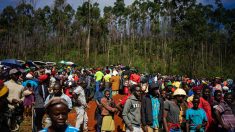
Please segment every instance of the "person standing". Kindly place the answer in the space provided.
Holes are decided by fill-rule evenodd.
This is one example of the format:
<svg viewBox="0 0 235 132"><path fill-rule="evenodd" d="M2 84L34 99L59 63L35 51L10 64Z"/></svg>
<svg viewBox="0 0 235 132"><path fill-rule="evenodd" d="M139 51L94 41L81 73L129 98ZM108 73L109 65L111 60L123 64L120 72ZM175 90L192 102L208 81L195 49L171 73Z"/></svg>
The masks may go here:
<svg viewBox="0 0 235 132"><path fill-rule="evenodd" d="M63 93L62 92L62 88L59 82L56 82L53 88L53 93L48 95L45 101L44 107L45 106L46 106L51 99L55 97L59 97L64 99L68 103L68 107L71 111L72 107L72 102L70 98L71 97L69 97ZM52 126L51 125L51 119L49 118L47 118L46 121L47 122L46 127Z"/></svg>
<svg viewBox="0 0 235 132"><path fill-rule="evenodd" d="M205 132L205 128L207 123L207 119L206 114L204 110L198 107L198 106L200 102L200 96L196 95L193 98L192 104L193 102L193 107L187 110L186 113L186 122L187 120L186 127L186 132Z"/></svg>
<svg viewBox="0 0 235 132"><path fill-rule="evenodd" d="M101 99L102 109L101 116L102 114L102 122L101 131L103 132L110 131L114 131L115 129L114 119L112 118L114 118L114 114L117 110L117 108L115 108L115 104L112 98L110 98L110 92L109 90L105 90L104 95L105 96Z"/></svg>
<svg viewBox="0 0 235 132"><path fill-rule="evenodd" d="M25 112L24 110L25 118L28 118L26 117L31 116L32 106L34 103L34 95L33 88L30 83L27 83L25 89L24 87L24 91L23 93L25 97L24 96L23 106L24 104L24 108Z"/></svg>
<svg viewBox="0 0 235 132"><path fill-rule="evenodd" d="M182 89L179 88L175 90L173 94L173 99L171 100L166 100L164 103L164 110L163 119L164 127L166 132L181 132L181 127L180 120L181 116L180 116L183 110L182 109L181 105L183 102L186 95L186 92Z"/></svg>
<svg viewBox="0 0 235 132"><path fill-rule="evenodd" d="M159 89L158 85L154 85L153 86L154 82L150 87L149 93L144 96L141 101L142 102L141 107L141 118L143 126L144 126L145 132L158 132L162 125L162 121L164 105L163 100L162 98L159 98Z"/></svg>
<svg viewBox="0 0 235 132"><path fill-rule="evenodd" d="M10 80L5 82L4 84L9 90L8 100L10 103L9 107L10 109L14 109L16 104L22 104L24 99L23 92L24 88L23 86L18 84L17 82L19 74L19 71L16 69L12 69L9 71L10 79Z"/></svg>
<svg viewBox="0 0 235 132"><path fill-rule="evenodd" d="M46 80L50 79L46 76L42 75L40 76L39 77L39 84L35 91L34 90L35 98L35 102L34 106L35 114L35 122L36 130L38 131L42 130L42 120L45 113L46 112L44 107L44 103L46 99L46 98L49 94L48 88L49 84L50 83Z"/></svg>
<svg viewBox="0 0 235 132"><path fill-rule="evenodd" d="M67 102L67 101L62 98L58 97L53 97L52 99L48 101L48 102L45 106L47 113L50 118L52 122L52 125L47 128L45 128L38 132L77 132L80 130L67 124L66 123L66 122L68 118L68 114L70 110L69 106Z"/></svg>
<svg viewBox="0 0 235 132"><path fill-rule="evenodd" d="M139 83L140 83L140 75L138 74L136 69L134 69L132 74L130 76L130 82L131 84L135 84L135 85Z"/></svg>
<svg viewBox="0 0 235 132"><path fill-rule="evenodd" d="M75 102L74 104L74 108L77 114L76 122L75 127L79 129L79 131L82 124L84 126L82 127L84 132L87 131L88 131L87 122L88 122L88 118L86 110L88 106L87 106L85 94L83 87L79 85L79 86L76 87L72 94L74 102Z"/></svg>
<svg viewBox="0 0 235 132"><path fill-rule="evenodd" d="M206 113L208 122L207 121L206 131L211 132L213 132L214 120L212 116L212 110L211 106L209 102L211 101L211 96L210 98L211 93L211 89L206 85L201 85L193 87L194 95L193 95L190 97L188 99L189 102L188 103L189 108L192 108L192 102L193 96L197 95L201 96L202 94L202 97L200 97L200 102L198 107L203 109Z"/></svg>
<svg viewBox="0 0 235 132"><path fill-rule="evenodd" d="M141 132L143 131L141 127L141 103L140 99L141 95L141 89L139 85L132 85L131 88L133 92L129 98L127 100L124 106L123 112L122 113L123 119L125 123L126 127L126 132L133 132L131 131L137 132Z"/></svg>
<svg viewBox="0 0 235 132"><path fill-rule="evenodd" d="M219 105L215 108L216 110L216 117L219 123L218 130L218 132L234 132L235 130L235 117L232 111L232 104L233 98L232 93L226 93L224 96L224 100L221 101Z"/></svg>
<svg viewBox="0 0 235 132"><path fill-rule="evenodd" d="M91 76L89 71L87 70L84 71L85 76L84 74L85 78L86 88L85 89L85 93L87 101L89 102L90 99L91 101L91 94L92 96L91 91L92 93L91 89L92 91L92 86L93 78Z"/></svg>
<svg viewBox="0 0 235 132"><path fill-rule="evenodd" d="M18 78L20 74L20 72L16 69L12 69L9 71L10 79L10 80L5 82L4 85L9 89L9 93L7 98L9 102L9 104L8 105L11 112L15 112L17 108L18 113L19 112L17 116L18 121L20 121L20 123L23 119L23 108L24 110L23 103L24 98L23 93L24 88L23 86L18 84ZM19 123L14 119L11 124L11 130L14 131L18 130L19 128Z"/></svg>
<svg viewBox="0 0 235 132"><path fill-rule="evenodd" d="M104 75L102 71L101 73L101 68L97 68L97 71L94 76L95 76L96 86L95 84L96 87L95 92L99 91L99 87L103 77L104 77Z"/></svg>
<svg viewBox="0 0 235 132"><path fill-rule="evenodd" d="M105 89L110 89L110 81L111 77L110 70L107 69L105 72L106 72L106 74L103 79L104 79L105 87Z"/></svg>
<svg viewBox="0 0 235 132"><path fill-rule="evenodd" d="M211 103L212 115L212 116L214 120L213 130L218 130L218 120L216 118L216 108L220 103L222 100L222 91L218 90L215 90L214 95L214 97Z"/></svg>
<svg viewBox="0 0 235 132"><path fill-rule="evenodd" d="M101 82L99 87L99 91L95 93L94 99L95 99L97 107L96 106L95 115L95 119L97 123L96 124L96 132L101 132L102 120L102 114L101 116L102 108L101 99L102 99L104 95L103 96L103 91L105 88L104 84L105 83Z"/></svg>
<svg viewBox="0 0 235 132"><path fill-rule="evenodd" d="M52 99L54 97L60 97L66 100L68 104L69 109L71 110L72 108L72 102L70 98L71 97L69 97L62 92L62 88L60 84L58 83L60 82L56 82L56 83L53 88L53 93L48 95L45 101L45 104L46 106L50 99Z"/></svg>
<svg viewBox="0 0 235 132"><path fill-rule="evenodd" d="M0 121L0 130L4 132L10 132L10 129L8 124L7 123L8 117L6 116L8 113L9 108L8 107L8 102L7 98L9 90L4 84L2 80L0 80L0 118L1 116Z"/></svg>
<svg viewBox="0 0 235 132"><path fill-rule="evenodd" d="M118 94L119 89L120 85L120 79L121 79L119 75L117 73L117 72L112 75L114 76L112 76L110 81L112 86L112 92L111 90L112 95L114 95Z"/></svg>

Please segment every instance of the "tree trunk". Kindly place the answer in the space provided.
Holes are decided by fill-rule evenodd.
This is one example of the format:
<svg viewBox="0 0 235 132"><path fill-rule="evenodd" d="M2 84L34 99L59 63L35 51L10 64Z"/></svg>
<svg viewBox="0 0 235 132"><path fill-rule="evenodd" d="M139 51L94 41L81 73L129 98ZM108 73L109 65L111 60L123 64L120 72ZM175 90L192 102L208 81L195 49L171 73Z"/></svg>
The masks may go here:
<svg viewBox="0 0 235 132"><path fill-rule="evenodd" d="M90 43L90 28L89 26L88 32L88 36L86 42L86 63L89 64L89 57Z"/></svg>

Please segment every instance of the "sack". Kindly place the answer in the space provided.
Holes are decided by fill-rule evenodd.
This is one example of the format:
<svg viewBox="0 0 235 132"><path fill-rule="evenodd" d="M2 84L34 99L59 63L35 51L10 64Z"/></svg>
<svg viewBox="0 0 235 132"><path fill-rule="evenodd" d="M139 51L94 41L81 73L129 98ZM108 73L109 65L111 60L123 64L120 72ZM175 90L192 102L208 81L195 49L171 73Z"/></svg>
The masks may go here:
<svg viewBox="0 0 235 132"><path fill-rule="evenodd" d="M24 96L28 96L32 94L32 91L28 90L25 90L23 93Z"/></svg>

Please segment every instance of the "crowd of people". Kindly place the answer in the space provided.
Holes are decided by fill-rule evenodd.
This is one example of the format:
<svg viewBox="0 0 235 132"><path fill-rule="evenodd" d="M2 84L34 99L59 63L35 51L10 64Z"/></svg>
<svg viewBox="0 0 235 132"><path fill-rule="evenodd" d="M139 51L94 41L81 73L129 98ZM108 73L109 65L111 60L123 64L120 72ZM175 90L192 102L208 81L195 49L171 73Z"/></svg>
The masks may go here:
<svg viewBox="0 0 235 132"><path fill-rule="evenodd" d="M154 74L140 73L137 68L121 65L117 65L95 68L80 68L62 65L58 66L45 66L33 68L26 66L22 68L1 67L0 72L0 130L5 132L18 130L22 120L33 117L32 126L32 131L50 132L54 131L59 132L64 132L88 131L88 119L88 114L86 110L90 108L88 101L95 101L97 106L95 111L96 127L96 132L115 131L138 132L229 132L235 132L235 107L234 94L235 86L232 79L226 79L217 77L209 79L205 78L190 78L185 75L183 76L162 75L158 73ZM72 110L76 111L76 123L73 127L67 122L68 114ZM120 116L123 120L123 126L122 130L117 130L115 126L114 114ZM121 100L115 102L112 97L118 94L123 95Z"/></svg>

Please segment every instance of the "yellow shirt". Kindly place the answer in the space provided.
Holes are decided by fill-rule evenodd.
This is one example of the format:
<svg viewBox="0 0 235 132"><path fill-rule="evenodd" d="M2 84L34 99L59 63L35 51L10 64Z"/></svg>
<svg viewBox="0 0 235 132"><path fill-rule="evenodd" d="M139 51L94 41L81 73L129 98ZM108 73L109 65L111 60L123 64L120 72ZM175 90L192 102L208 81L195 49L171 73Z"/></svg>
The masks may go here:
<svg viewBox="0 0 235 132"><path fill-rule="evenodd" d="M106 74L104 77L105 82L110 82L111 75L110 74Z"/></svg>

